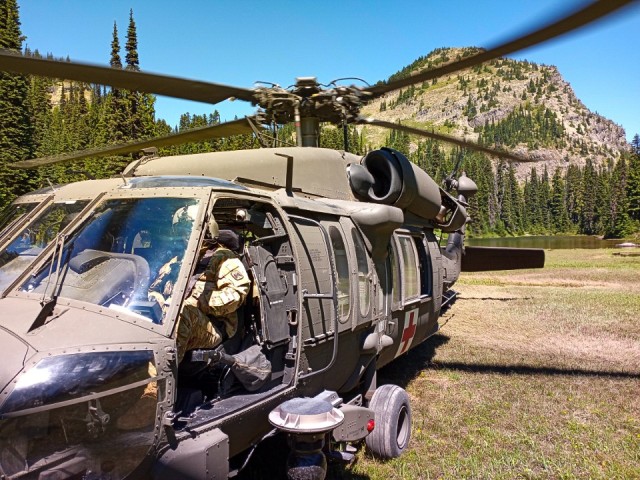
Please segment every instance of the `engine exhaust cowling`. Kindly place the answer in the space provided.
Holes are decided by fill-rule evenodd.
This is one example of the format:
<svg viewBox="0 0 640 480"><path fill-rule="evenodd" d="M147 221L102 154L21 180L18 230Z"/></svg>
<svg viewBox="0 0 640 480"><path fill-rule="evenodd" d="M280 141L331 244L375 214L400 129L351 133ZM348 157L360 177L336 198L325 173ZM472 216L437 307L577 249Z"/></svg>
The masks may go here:
<svg viewBox="0 0 640 480"><path fill-rule="evenodd" d="M368 153L363 159L360 165L352 165L349 171L349 179L352 190L359 197L371 202L395 206L424 219L435 219L441 209L441 196L439 187L436 183L428 174L412 163L401 152L388 148L383 148Z"/></svg>

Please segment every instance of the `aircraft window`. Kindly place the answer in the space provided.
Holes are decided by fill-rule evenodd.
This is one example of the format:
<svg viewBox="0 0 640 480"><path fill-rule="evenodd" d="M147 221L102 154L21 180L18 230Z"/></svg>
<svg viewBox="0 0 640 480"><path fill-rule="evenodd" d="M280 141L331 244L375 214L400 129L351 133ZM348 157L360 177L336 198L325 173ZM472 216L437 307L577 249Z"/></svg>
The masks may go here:
<svg viewBox="0 0 640 480"><path fill-rule="evenodd" d="M392 305L394 306L400 304L401 292L400 272L397 258L397 254L395 245L392 241L391 248L389 254L390 265L390 269L392 280Z"/></svg>
<svg viewBox="0 0 640 480"><path fill-rule="evenodd" d="M127 312L160 324L171 303L174 285L178 279L186 247L191 236L198 207L197 200L188 198L163 198L125 199L111 199L96 207L92 214L82 225L78 231L65 241L62 252L54 252L53 269L48 263L22 286L23 290L75 299ZM56 274L58 257L63 260L60 275Z"/></svg>
<svg viewBox="0 0 640 480"><path fill-rule="evenodd" d="M4 289L20 275L33 261L37 256L50 242L54 240L59 232L66 227L77 214L87 205L88 201L78 201L52 204L40 215L23 228L18 235L5 249L0 252L0 290Z"/></svg>
<svg viewBox="0 0 640 480"><path fill-rule="evenodd" d="M419 262L419 273L421 285L420 292L421 295L430 296L432 295L432 285L431 276L432 268L430 258L425 248L422 237L413 237L418 254Z"/></svg>
<svg viewBox="0 0 640 480"><path fill-rule="evenodd" d="M0 231L4 234L5 229L10 225L16 220L22 216L27 214L33 210L39 203L35 202L33 203L13 204L4 209L0 214Z"/></svg>
<svg viewBox="0 0 640 480"><path fill-rule="evenodd" d="M400 245L402 260L403 273L402 280L402 284L403 298L405 301L419 296L420 292L420 279L418 269L418 261L414 243L412 237L403 235L399 235L398 238Z"/></svg>
<svg viewBox="0 0 640 480"><path fill-rule="evenodd" d="M358 269L358 284L360 312L363 317L368 314L370 306L369 270L364 244L358 232L357 232L355 228L351 230L356 253L356 257Z"/></svg>
<svg viewBox="0 0 640 480"><path fill-rule="evenodd" d="M239 190L248 190L247 188L230 181L216 178L189 176L160 176L158 177L140 177L128 179L127 185L121 188L147 188L170 187L198 187L231 188Z"/></svg>
<svg viewBox="0 0 640 480"><path fill-rule="evenodd" d="M348 260L344 242L340 230L334 226L330 226L329 231L336 264L338 289L338 312L340 321L343 322L347 321L350 309L350 280Z"/></svg>

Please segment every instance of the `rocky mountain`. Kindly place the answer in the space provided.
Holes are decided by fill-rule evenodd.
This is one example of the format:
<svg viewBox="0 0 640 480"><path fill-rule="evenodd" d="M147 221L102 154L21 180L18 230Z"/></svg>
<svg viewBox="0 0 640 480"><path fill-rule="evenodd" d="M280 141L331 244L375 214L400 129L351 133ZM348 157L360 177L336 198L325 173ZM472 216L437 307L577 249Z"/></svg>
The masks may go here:
<svg viewBox="0 0 640 480"><path fill-rule="evenodd" d="M558 167L565 168L570 164L584 165L589 156L597 165L617 157L629 148L623 128L595 112L591 112L576 96L570 84L564 80L556 67L502 58L389 94L372 102L363 110L363 114L384 120L425 128L492 146L522 153L539 160L539 172L544 162L551 173ZM477 53L478 48L442 48L433 51L390 77L396 79ZM383 130L367 127L364 132L368 143L375 147L384 144L386 134ZM516 169L519 179L525 178L532 165L522 163Z"/></svg>

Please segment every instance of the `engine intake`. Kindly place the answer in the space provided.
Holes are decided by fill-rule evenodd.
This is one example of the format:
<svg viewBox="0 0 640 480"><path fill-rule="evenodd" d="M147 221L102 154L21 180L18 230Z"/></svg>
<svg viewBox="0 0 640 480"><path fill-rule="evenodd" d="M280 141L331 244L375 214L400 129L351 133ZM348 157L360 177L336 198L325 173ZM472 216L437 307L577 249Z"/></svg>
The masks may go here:
<svg viewBox="0 0 640 480"><path fill-rule="evenodd" d="M366 201L395 206L424 219L435 219L441 209L441 196L439 187L429 175L408 160L404 155L397 151L389 148L383 148L368 153L363 159L360 165L351 165L349 171L349 182L354 194Z"/></svg>

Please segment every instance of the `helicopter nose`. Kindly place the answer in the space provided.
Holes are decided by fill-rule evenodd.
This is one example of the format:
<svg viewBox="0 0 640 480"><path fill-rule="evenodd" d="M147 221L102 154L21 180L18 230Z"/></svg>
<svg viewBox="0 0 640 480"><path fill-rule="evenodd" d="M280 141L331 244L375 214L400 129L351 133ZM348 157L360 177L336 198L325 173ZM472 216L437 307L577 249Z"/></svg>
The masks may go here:
<svg viewBox="0 0 640 480"><path fill-rule="evenodd" d="M23 367L26 360L29 349L28 345L13 334L0 326L0 344L3 350L2 357L2 363L0 366L0 392L2 392ZM0 402L3 400L0 397Z"/></svg>

